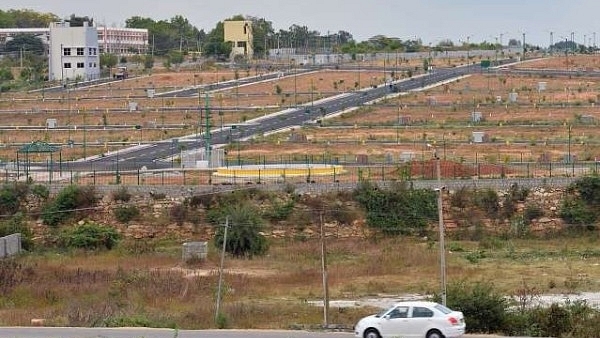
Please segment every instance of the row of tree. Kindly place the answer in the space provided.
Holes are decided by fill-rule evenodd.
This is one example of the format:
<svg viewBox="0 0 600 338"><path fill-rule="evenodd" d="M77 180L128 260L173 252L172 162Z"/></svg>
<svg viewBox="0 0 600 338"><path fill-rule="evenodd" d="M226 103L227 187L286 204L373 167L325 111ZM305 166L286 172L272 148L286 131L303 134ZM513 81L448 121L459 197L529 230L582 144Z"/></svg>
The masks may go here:
<svg viewBox="0 0 600 338"><path fill-rule="evenodd" d="M370 53L388 51L411 52L435 50L480 49L499 49L499 43L463 43L456 45L450 40L441 40L436 46L425 45L417 38L404 40L379 34L363 42L356 42L351 33L343 30L323 33L302 25L295 24L286 29L275 30L271 21L257 17L237 15L217 23L213 29L207 32L194 26L187 18L177 15L168 20L156 20L147 17L133 16L125 21L126 27L149 29L150 54L162 56L174 50L183 53L200 52L204 55L225 58L230 54L231 44L224 41L224 21L235 20L247 20L252 22L253 42L253 49L256 57L266 57L271 49L293 48L299 53ZM0 10L0 28L48 27L51 22L60 20L56 15L49 13L40 13L29 10ZM73 15L68 20L74 26L80 26L83 21L93 22L91 18ZM510 39L509 46L519 46L521 41Z"/></svg>

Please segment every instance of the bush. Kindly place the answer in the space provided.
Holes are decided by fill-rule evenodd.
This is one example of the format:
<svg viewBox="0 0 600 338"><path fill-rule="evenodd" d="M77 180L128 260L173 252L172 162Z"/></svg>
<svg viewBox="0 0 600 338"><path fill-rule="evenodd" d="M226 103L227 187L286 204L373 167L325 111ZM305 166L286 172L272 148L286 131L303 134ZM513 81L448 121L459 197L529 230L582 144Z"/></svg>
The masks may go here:
<svg viewBox="0 0 600 338"><path fill-rule="evenodd" d="M525 207L523 216L524 218L527 222L531 222L533 219L537 219L543 216L544 214L542 209L539 205L530 203L528 203Z"/></svg>
<svg viewBox="0 0 600 338"><path fill-rule="evenodd" d="M114 211L115 218L120 222L123 223L127 223L132 220L138 217L140 213L139 210L136 206L118 206Z"/></svg>
<svg viewBox="0 0 600 338"><path fill-rule="evenodd" d="M380 189L375 185L369 182L362 182L355 191L355 198L366 210L366 221L368 226L374 229L378 230L387 235L423 235L427 228L429 222L438 218L436 193L428 189L413 189L407 188L405 184L397 184L389 189Z"/></svg>
<svg viewBox="0 0 600 338"><path fill-rule="evenodd" d="M499 198L497 192L489 188L482 191L476 192L475 196L475 202L476 206L482 209L490 218L495 219L498 217L500 208L499 202Z"/></svg>
<svg viewBox="0 0 600 338"><path fill-rule="evenodd" d="M29 250L33 249L33 233L30 229L25 222L25 217L21 212L17 213L7 220L0 222L0 237L1 237L17 233L21 233L21 245L24 250Z"/></svg>
<svg viewBox="0 0 600 338"><path fill-rule="evenodd" d="M5 215L12 215L18 212L21 208L22 203L26 198L29 189L27 184L20 183L10 184L3 185L0 189L0 214Z"/></svg>
<svg viewBox="0 0 600 338"><path fill-rule="evenodd" d="M56 226L63 222L78 212L83 213L94 206L97 200L93 186L84 186L70 185L62 190L51 203L46 204L42 212L42 219L45 224L51 226Z"/></svg>
<svg viewBox="0 0 600 338"><path fill-rule="evenodd" d="M270 208L264 212L264 216L272 221L280 221L288 219L289 215L293 212L295 203L293 199L286 201L280 201L276 199L273 199Z"/></svg>
<svg viewBox="0 0 600 338"><path fill-rule="evenodd" d="M31 188L31 193L38 198L42 200L47 200L50 194L48 187L39 184L32 187Z"/></svg>
<svg viewBox="0 0 600 338"><path fill-rule="evenodd" d="M177 225L182 226L185 221L187 217L187 209L184 205L180 204L176 204L171 207L169 213L170 217L172 221L176 222Z"/></svg>
<svg viewBox="0 0 600 338"><path fill-rule="evenodd" d="M585 225L592 226L595 221L597 217L595 212L590 208L580 199L572 196L567 196L563 201L560 207L559 215L566 223L574 225Z"/></svg>
<svg viewBox="0 0 600 338"><path fill-rule="evenodd" d="M469 205L470 200L470 196L473 192L468 188L464 186L457 190L451 195L450 200L450 205L453 207L463 210Z"/></svg>
<svg viewBox="0 0 600 338"><path fill-rule="evenodd" d="M480 282L468 286L465 282L459 282L448 286L447 297L447 304L449 308L463 312L467 326L468 332L489 333L499 332L504 328L506 311L508 304L504 296L495 290L491 284Z"/></svg>
<svg viewBox="0 0 600 338"><path fill-rule="evenodd" d="M122 186L118 189L119 190L113 191L112 196L113 201L128 202L129 202L132 196L129 192L127 188L128 187Z"/></svg>
<svg viewBox="0 0 600 338"><path fill-rule="evenodd" d="M60 247L68 249L77 248L89 250L95 250L104 248L110 250L118 243L121 237L119 233L114 228L97 224L92 222L88 222L81 225L66 229L60 233L58 240Z"/></svg>

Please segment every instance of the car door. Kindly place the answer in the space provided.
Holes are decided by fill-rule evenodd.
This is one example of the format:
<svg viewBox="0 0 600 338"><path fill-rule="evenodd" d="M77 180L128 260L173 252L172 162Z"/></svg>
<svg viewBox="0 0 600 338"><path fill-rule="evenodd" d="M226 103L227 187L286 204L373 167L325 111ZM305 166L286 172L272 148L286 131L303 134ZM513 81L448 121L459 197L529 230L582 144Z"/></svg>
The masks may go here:
<svg viewBox="0 0 600 338"><path fill-rule="evenodd" d="M418 306L412 307L408 321L406 325L407 337L419 337L423 338L426 334L429 329L435 326L434 323L434 312L426 307Z"/></svg>
<svg viewBox="0 0 600 338"><path fill-rule="evenodd" d="M382 338L400 338L409 337L406 333L406 326L408 323L408 318L409 306L398 306L386 313L381 322L381 334Z"/></svg>

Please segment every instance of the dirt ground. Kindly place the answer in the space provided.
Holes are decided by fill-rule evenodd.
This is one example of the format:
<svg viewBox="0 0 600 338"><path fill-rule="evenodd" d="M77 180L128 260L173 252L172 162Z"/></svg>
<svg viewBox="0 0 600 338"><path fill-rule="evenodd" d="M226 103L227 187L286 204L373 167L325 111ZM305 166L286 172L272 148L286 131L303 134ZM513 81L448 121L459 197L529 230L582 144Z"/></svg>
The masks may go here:
<svg viewBox="0 0 600 338"><path fill-rule="evenodd" d="M489 71L426 90L389 98L374 105L364 107L324 122L322 127L304 127L293 132L306 138L306 142L290 142L290 133L260 138L238 146L241 157L316 154L326 153L335 156L367 155L381 160L386 154L428 157L427 143L442 147L448 158L476 161L482 159L498 161L558 159L570 150L580 159L593 160L600 157L600 140L595 128L600 118L596 103L600 97L600 88L597 78L574 77L570 78L519 76ZM70 139L80 146L63 147L65 159L80 157L83 152L81 144L87 143L86 155L103 152L124 146L185 135L201 131L205 123L203 110L207 105L213 110L211 121L213 128L250 119L290 106L383 82L392 75L390 69L386 74L358 68L352 71L330 70L291 75L277 79L218 92L209 97L164 99L146 97L146 89L161 91L223 81L255 74L254 70L236 72L229 69L160 73L101 86L57 94L31 93L2 94L0 98L0 117L4 126L40 127L36 130L20 129L0 130L0 142L11 145L39 140L65 144ZM565 59L559 56L522 64L518 67L539 68L560 68ZM598 56L569 56L574 67L595 67L600 61ZM0 159L14 159L16 148L8 146L0 149ZM48 118L55 118L62 130L45 129ZM486 142L473 144L474 132L484 133ZM138 110L131 112L126 110L130 102L138 103ZM481 113L481 123L472 121L472 112ZM509 102L509 93L517 93L517 102ZM123 126L121 131L103 127L111 125Z"/></svg>

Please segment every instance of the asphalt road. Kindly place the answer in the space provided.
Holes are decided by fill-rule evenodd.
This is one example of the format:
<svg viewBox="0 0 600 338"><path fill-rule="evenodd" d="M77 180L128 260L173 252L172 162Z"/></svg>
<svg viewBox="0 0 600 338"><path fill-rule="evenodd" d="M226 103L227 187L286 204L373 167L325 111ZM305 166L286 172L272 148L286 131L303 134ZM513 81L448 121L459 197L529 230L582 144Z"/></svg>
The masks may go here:
<svg viewBox="0 0 600 338"><path fill-rule="evenodd" d="M0 337L7 338L350 338L355 336L351 333L330 333L297 331L244 330L184 330L162 329L136 328L62 328L40 327L6 327L0 329ZM500 336L484 335L465 335L464 338L496 338Z"/></svg>
<svg viewBox="0 0 600 338"><path fill-rule="evenodd" d="M449 68L440 68L430 73L410 79L348 93L341 94L334 97L306 104L295 108L291 108L278 113L261 117L260 121L252 120L245 123L212 131L211 145L233 143L257 134L266 133L308 123L314 123L328 116L350 108L357 107L397 91L402 92L413 90L475 72L480 71L480 67L475 65L461 67ZM145 167L149 169L162 169L170 167L173 163L164 160L178 154L180 144L184 145L186 149L205 148L205 141L202 135L155 143L142 147L136 147L85 161L74 162L63 164L63 170L82 171L88 171L92 168L97 171L112 171L135 170Z"/></svg>

